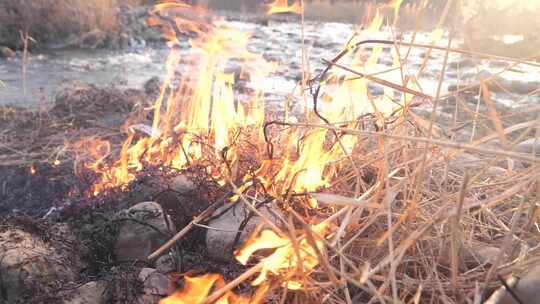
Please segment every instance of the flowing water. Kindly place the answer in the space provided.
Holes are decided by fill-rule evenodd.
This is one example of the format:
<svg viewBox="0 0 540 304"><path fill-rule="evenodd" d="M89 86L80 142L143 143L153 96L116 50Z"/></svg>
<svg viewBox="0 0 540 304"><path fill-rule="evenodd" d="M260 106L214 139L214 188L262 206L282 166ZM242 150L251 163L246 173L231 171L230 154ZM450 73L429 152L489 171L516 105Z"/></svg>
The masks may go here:
<svg viewBox="0 0 540 304"><path fill-rule="evenodd" d="M52 102L55 95L65 86L75 81L104 86L112 85L130 88L141 88L148 79L164 75L164 62L168 53L167 46L163 44L123 50L83 50L79 49L38 52L30 54L25 74L20 54L9 60L0 60L0 105L10 104L29 107ZM279 62L279 69L271 75L265 83L266 91L272 94L274 100L279 100L293 90L301 77L301 33L299 24L290 22L271 22L267 25L250 22L229 21L229 26L251 33L250 51L261 54L268 60ZM309 61L309 68L313 75L322 69L324 65L321 59L330 59L341 50L356 27L350 24L336 23L305 22L305 48ZM494 74L504 68L499 62L487 61L476 61L472 63L454 54L449 57L450 64L442 90L444 94L449 86L475 78L481 70ZM501 76L509 82L517 82L526 88L518 93L501 92L496 99L508 106L513 107L518 99L521 103L538 103L538 96L521 96L527 88L534 86L540 87L534 80L540 78L539 68L520 65ZM433 51L421 80L422 90L430 94L435 94L438 77L442 67L444 52ZM426 49L413 49L407 58L407 73L414 74L419 70L426 55ZM385 46L378 61L380 70L388 69L394 64L390 46ZM380 39L391 39L393 34L388 30L372 34L365 38ZM380 77L399 83L401 79L400 71L396 70ZM418 33L415 38L416 43L430 43L430 33ZM413 37L412 33L404 33L401 38L409 42ZM444 36L437 44L446 46L448 38ZM380 94L383 89L372 86L373 91ZM190 45L186 42L183 48L187 53ZM407 51L401 50L402 58ZM370 45L368 51L375 45Z"/></svg>

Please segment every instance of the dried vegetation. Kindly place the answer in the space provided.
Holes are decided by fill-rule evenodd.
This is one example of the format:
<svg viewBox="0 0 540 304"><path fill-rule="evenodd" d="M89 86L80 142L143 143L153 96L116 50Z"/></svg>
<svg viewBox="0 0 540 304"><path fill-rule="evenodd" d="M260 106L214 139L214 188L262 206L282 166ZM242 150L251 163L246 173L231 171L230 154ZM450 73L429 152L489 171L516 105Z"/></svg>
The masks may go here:
<svg viewBox="0 0 540 304"><path fill-rule="evenodd" d="M414 95L418 101L386 118L377 113L359 117L352 128L325 120L319 112L310 114L317 122L299 122L275 121L267 123L267 145L279 146L281 127L305 129L325 128L334 131L329 141L335 143L346 134L357 136L360 141L352 153L339 161L339 171L323 194L293 193L288 189L278 195L271 195L258 185L245 186L240 179L232 181L226 188L240 196L239 202L253 207L273 203L288 214L277 230L290 238L298 253L296 238L300 235L314 244L315 240L324 244L315 253L319 266L312 272L304 272L301 266L274 278L270 283L273 298L292 303L322 302L327 303L477 303L488 296L500 283L498 277L504 278L538 263L540 244L538 220L540 213L540 162L535 151L525 153L513 151L515 144L527 138L538 138L540 133L540 107L530 108L528 115L518 116L498 112L487 88L488 79L484 79L473 105L464 90L433 96L410 90L406 84L394 86L394 90ZM57 103L57 108L47 113L3 109L4 139L1 147L3 164L27 165L38 160L51 161L50 157L66 147L63 142L74 142L72 126L78 124L81 116L113 111L108 108L100 109L99 103L87 103L103 99L90 97L81 104ZM293 276L305 280L299 291L280 291L283 281ZM325 236L318 235L307 225L321 221L332 223L332 232ZM315 110L321 80L325 79L326 71L309 81ZM84 118L84 130L75 137L96 133L97 128ZM422 104L431 106L429 114L423 116L414 108ZM429 47L390 41L394 48ZM339 69L340 55L328 62L328 68ZM319 208L313 209L306 206L310 196L319 201ZM449 46L431 50L445 53L462 52ZM254 159L246 158L244 167L240 158L238 168L250 168ZM442 86L446 69L446 60L438 80ZM235 286L227 285L214 293L212 297ZM114 102L120 112L127 112L129 108ZM242 275L234 284L249 280L250 276ZM512 59L496 58L512 65L518 65ZM376 76L359 75L381 84ZM22 145L34 146L38 137L36 149L23 150ZM254 274L260 266L254 264L247 274ZM10 134L15 130L30 130L22 134ZM429 55L422 66L429 68ZM468 54L493 59L490 55ZM110 136L107 132L99 131L100 136ZM485 144L498 139L498 145ZM254 147L238 147L247 151Z"/></svg>

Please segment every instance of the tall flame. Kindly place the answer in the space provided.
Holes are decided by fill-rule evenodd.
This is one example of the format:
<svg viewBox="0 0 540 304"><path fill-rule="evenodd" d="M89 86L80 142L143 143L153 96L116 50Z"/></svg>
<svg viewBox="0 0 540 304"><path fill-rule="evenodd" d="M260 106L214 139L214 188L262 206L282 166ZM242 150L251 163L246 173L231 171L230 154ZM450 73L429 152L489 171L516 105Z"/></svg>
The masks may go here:
<svg viewBox="0 0 540 304"><path fill-rule="evenodd" d="M93 193L98 194L105 189L124 186L135 178L135 173L143 169L145 163L162 165L182 169L188 162L200 159L205 152L205 147L213 147L214 153L219 157L222 150L230 145L235 134L240 129L257 140L264 120L264 105L260 89L256 88L263 83L254 81L250 84L255 88L248 101L240 101L233 91L234 75L226 72L227 64L235 58L249 66L254 79L260 79L274 68L259 55L253 54L247 50L249 35L243 32L229 28L220 21L216 21L214 26L208 25L205 20L200 20L196 18L176 17L168 32L171 45L171 51L166 63L165 79L158 98L155 103L151 134L136 140L133 132L123 144L119 159L110 167L103 163L103 156L95 155L95 162L89 166L100 175L101 181L94 186ZM167 24L160 20L157 14L163 11L168 14L178 11L185 15L185 10L192 7L181 3L160 3L154 9L151 24ZM191 53L182 59L178 45L180 40L176 29L199 35L189 41L191 48ZM182 76L177 78L179 66L196 63L196 71L189 70L180 72ZM228 161L235 161L234 148L228 151ZM220 172L223 168L210 168L211 171ZM204 145L200 143L204 138Z"/></svg>
<svg viewBox="0 0 540 304"><path fill-rule="evenodd" d="M222 161L233 162L237 159L233 139L242 130L242 136L256 146L263 146L261 133L265 117L262 87L264 79L275 67L260 56L247 50L249 35L226 26L224 22L217 20L208 25L209 14L199 8L193 8L185 4L167 2L156 5L149 23L168 26L167 34L170 40L171 51L166 63L165 78L154 107L154 114L150 133L138 138L130 128L130 134L122 146L119 159L111 165L104 161L111 148L102 142L96 143L95 162L88 166L100 175L101 181L94 185L93 193L97 194L108 188L123 187L135 178L137 172L143 170L145 163L181 169L211 153L219 159L226 148L228 158L206 168L219 182L227 172ZM311 131L290 133L284 138L282 155L278 159L263 162L257 174L273 195L278 195L288 189L298 192L309 192L328 186L340 163L353 150L358 138L348 135L336 137L332 131L323 130ZM393 104L389 97L391 90L376 102L369 102L366 80L333 69L326 80L326 89L321 98L321 113L332 123L344 123L349 127L361 114L378 112L388 114L392 112ZM225 70L232 59L242 63L249 73L250 83L255 90L244 100L240 100L233 89L236 75ZM352 67L363 71L375 67L382 51L381 47L376 47L366 62L358 55L353 59ZM183 57L178 46L180 42L179 31L197 34L195 38L190 39L191 52ZM384 21L378 12L366 33L378 31ZM287 1L277 1L272 4L273 11L289 8ZM169 21L173 15L174 25L160 19L160 14L166 15ZM396 1L396 10L400 2Z"/></svg>
<svg viewBox="0 0 540 304"><path fill-rule="evenodd" d="M127 128L129 135L122 145L119 158L111 164L107 161L112 151L109 142L88 140L80 143L80 147L86 149L95 161L87 166L99 174L100 179L92 189L95 195L107 189L126 186L148 164L181 169L192 163L201 162L211 175L222 182L228 177L227 165L238 160L238 149L235 145L238 136L263 152L263 125L265 121L263 84L266 76L276 68L261 57L247 50L249 35L229 27L219 20L209 23L210 15L202 9L176 2L164 2L155 6L148 24L165 26L171 50L166 62L165 78L158 97L155 102L151 126L143 126L144 134L138 134L135 127ZM256 176L264 185L270 195L279 196L290 191L299 192L310 192L329 186L344 159L352 153L358 141L357 137L322 129L308 130L293 129L278 135L281 147L273 159L263 159L263 155L257 155L256 159L261 161ZM217 303L260 303L269 287L265 282L270 276L283 276L286 289L298 289L304 287L303 275L313 272L320 262L318 255L323 247L322 239L331 234L329 224L321 223L310 228L317 237L309 242L306 236L295 242L270 230L257 231L235 254L238 261L245 265L254 254L262 249L273 249L273 253L261 259L262 267L257 278L251 283L259 288L253 297L240 296L228 291ZM372 98L369 93L366 79L338 69L331 69L326 78L322 79L324 90L320 97L319 112L325 119L311 118L310 122L336 124L340 126L355 127L355 121L362 115L369 113L384 118L395 110L396 104L392 99L393 90L387 89L383 96ZM186 276L184 288L161 301L160 304L179 303L203 303L213 289L224 285L223 279L218 274L208 274L198 277ZM359 51L353 55L350 67L366 74L376 67L383 48L376 47L367 59ZM241 74L248 72L252 92L239 97L233 88L238 74L226 69L232 60L243 63ZM302 7L297 0L290 6L286 0L275 0L269 7L268 14L287 12L299 13ZM365 33L378 31L384 21L378 12ZM180 44L182 32L189 36L190 54L182 55ZM402 1L396 0L393 3L396 15ZM394 65L399 65L399 54L394 52ZM407 103L413 98L403 94L402 102ZM220 161L208 164L209 155ZM353 41L345 48L352 50Z"/></svg>

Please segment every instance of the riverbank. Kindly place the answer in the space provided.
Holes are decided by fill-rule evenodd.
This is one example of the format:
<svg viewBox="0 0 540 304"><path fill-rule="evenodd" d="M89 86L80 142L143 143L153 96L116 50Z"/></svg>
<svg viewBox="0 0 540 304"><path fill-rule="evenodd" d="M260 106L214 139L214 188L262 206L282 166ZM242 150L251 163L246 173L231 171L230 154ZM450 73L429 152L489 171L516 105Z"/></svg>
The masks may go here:
<svg viewBox="0 0 540 304"><path fill-rule="evenodd" d="M18 50L27 47L31 49L90 48L121 48L139 45L162 40L161 34L146 23L150 8L149 1L141 0L104 0L82 1L75 0L65 1L59 4L54 1L47 0L29 1L14 1L8 0L0 3L0 47Z"/></svg>

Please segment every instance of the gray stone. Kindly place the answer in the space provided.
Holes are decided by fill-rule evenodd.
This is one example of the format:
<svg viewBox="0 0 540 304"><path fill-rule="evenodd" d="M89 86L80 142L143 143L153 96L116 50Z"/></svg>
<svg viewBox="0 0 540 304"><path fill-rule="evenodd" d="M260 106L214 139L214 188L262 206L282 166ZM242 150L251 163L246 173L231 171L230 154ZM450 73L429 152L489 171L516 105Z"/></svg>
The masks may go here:
<svg viewBox="0 0 540 304"><path fill-rule="evenodd" d="M454 69L461 68L459 69L467 68L471 68L476 66L477 64L477 62L471 59L465 58L461 60L448 63L448 68L450 69Z"/></svg>
<svg viewBox="0 0 540 304"><path fill-rule="evenodd" d="M492 263L495 259L501 252L501 249L496 247L488 246L484 246L486 247L473 248L476 254L475 255L478 259L481 264L485 264Z"/></svg>
<svg viewBox="0 0 540 304"><path fill-rule="evenodd" d="M139 281L143 282L153 273L157 271L157 270L153 268L149 268L145 267L146 268L142 268L138 275L138 277Z"/></svg>
<svg viewBox="0 0 540 304"><path fill-rule="evenodd" d="M79 287L70 295L69 299L64 301L64 304L103 304L107 303L107 298L106 294L107 282L103 281L93 281L85 284Z"/></svg>
<svg viewBox="0 0 540 304"><path fill-rule="evenodd" d="M196 190L196 186L194 182L191 180L189 176L185 175L179 175L173 179L170 186L172 190L182 193L186 193L191 192Z"/></svg>
<svg viewBox="0 0 540 304"><path fill-rule="evenodd" d="M468 153L464 152L458 154L452 158L449 162L449 169L472 170L478 170L484 168L484 161L475 155Z"/></svg>
<svg viewBox="0 0 540 304"><path fill-rule="evenodd" d="M539 137L536 141L535 138L530 138L523 141L512 146L512 151L522 153L528 154L532 154L534 149L536 154L538 157L540 154L540 139ZM499 139L497 138L490 141L486 143L498 149L504 148Z"/></svg>
<svg viewBox="0 0 540 304"><path fill-rule="evenodd" d="M155 202L143 202L132 207L117 217L121 222L118 232L118 234L114 249L117 261L123 261L146 260L147 256L157 249L168 240L170 235L174 233L175 229L159 204Z"/></svg>
<svg viewBox="0 0 540 304"><path fill-rule="evenodd" d="M540 138L536 139L535 138L531 138L515 145L513 149L514 151L522 153L532 154L534 149L536 155L540 157Z"/></svg>
<svg viewBox="0 0 540 304"><path fill-rule="evenodd" d="M73 265L53 247L50 244L46 243L39 237L18 229L13 229L0 233L0 285L5 292L4 298L8 303L13 302L26 294L30 293L50 291L56 288L59 282L68 282L74 280L76 269L72 269Z"/></svg>
<svg viewBox="0 0 540 304"><path fill-rule="evenodd" d="M175 289L175 285L171 279L164 274L160 273L156 271L152 273L148 276L144 282L144 290L146 294L155 295L165 296L171 294Z"/></svg>
<svg viewBox="0 0 540 304"><path fill-rule="evenodd" d="M143 294L138 297L136 303L156 303L159 298L165 296L172 294L176 288L175 283L168 276L161 273L155 269L149 268L143 268L139 274L138 278L143 284Z"/></svg>
<svg viewBox="0 0 540 304"><path fill-rule="evenodd" d="M148 29L143 30L141 34L141 35L146 41L151 42L158 42L163 41L165 40L164 36L160 33L150 28L146 28Z"/></svg>
<svg viewBox="0 0 540 304"><path fill-rule="evenodd" d="M233 205L227 204L217 210L213 216L221 215L208 223L211 228L207 230L206 239L207 250L210 257L220 261L230 261L233 257L233 249L235 249L245 241L255 229L259 225L263 223L262 219L255 215L251 217L243 229L237 244L233 244L242 223L249 215L249 211L240 201ZM265 206L257 209L275 223L277 223L280 215L275 210L271 210L271 205ZM226 208L230 208L229 210L225 212Z"/></svg>
<svg viewBox="0 0 540 304"><path fill-rule="evenodd" d="M155 263L156 269L160 272L166 274L172 272L177 271L177 268L175 260L171 254L167 254L158 258Z"/></svg>
<svg viewBox="0 0 540 304"><path fill-rule="evenodd" d="M529 269L526 273L519 275L520 278L517 283L512 289L523 303L537 303L540 298L540 265L537 265ZM504 291L504 294L496 304L519 304L507 291Z"/></svg>
<svg viewBox="0 0 540 304"><path fill-rule="evenodd" d="M161 82L162 82L160 78L156 76L155 76L146 81L143 87L146 94L151 95L155 95L159 94L160 90Z"/></svg>
<svg viewBox="0 0 540 304"><path fill-rule="evenodd" d="M145 293L138 295L133 304L154 304L159 303L159 302L162 298L162 297L158 295L154 295L144 294Z"/></svg>
<svg viewBox="0 0 540 304"><path fill-rule="evenodd" d="M512 93L525 95L540 89L540 82L534 81L511 80L508 80L501 84L502 87ZM493 88L497 87L501 88L498 86L493 85ZM500 90L504 92L502 89ZM492 86L489 87L492 88Z"/></svg>

